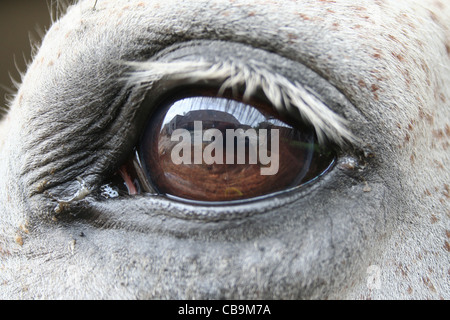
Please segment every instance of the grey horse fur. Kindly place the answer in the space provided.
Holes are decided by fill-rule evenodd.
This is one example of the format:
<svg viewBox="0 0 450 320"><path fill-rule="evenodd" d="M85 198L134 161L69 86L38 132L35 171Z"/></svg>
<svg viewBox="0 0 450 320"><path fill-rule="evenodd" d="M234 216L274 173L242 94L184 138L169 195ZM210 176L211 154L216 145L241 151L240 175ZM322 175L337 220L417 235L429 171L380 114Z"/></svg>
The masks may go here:
<svg viewBox="0 0 450 320"><path fill-rule="evenodd" d="M402 299L450 299L450 219L449 203L450 5L444 1L403 0L329 1L167 0L85 1L69 7L66 14L54 22L42 41L0 126L0 298L139 299L143 298ZM219 206L187 204L149 194L101 200L97 193L99 188L130 154L160 96L187 83L191 85L246 86L264 91L266 98L291 116L310 122L331 141L337 142L338 160L333 169L312 185L253 202ZM235 72L207 72L204 65L214 66L236 65ZM326 109L308 117L308 96ZM277 93L290 92L289 101L277 99Z"/></svg>

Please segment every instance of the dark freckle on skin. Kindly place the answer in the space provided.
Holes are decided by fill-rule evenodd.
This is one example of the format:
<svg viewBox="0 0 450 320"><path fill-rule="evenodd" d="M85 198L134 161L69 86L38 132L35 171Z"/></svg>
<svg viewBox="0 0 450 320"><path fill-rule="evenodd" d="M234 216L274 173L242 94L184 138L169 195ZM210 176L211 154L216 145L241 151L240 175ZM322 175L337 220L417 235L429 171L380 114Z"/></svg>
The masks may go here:
<svg viewBox="0 0 450 320"><path fill-rule="evenodd" d="M450 43L446 43L445 46L445 48L448 56L449 55L450 57Z"/></svg>
<svg viewBox="0 0 450 320"><path fill-rule="evenodd" d="M448 184L444 184L444 189L443 193L444 195L447 199L450 198L450 188Z"/></svg>
<svg viewBox="0 0 450 320"><path fill-rule="evenodd" d="M445 127L445 132L447 136L450 136L450 127L447 123Z"/></svg>
<svg viewBox="0 0 450 320"><path fill-rule="evenodd" d="M373 83L370 87L371 92L372 91L374 98L374 99L378 101L379 99L378 93L375 91L377 91L381 88L378 85L374 84Z"/></svg>
<svg viewBox="0 0 450 320"><path fill-rule="evenodd" d="M439 140L443 138L444 138L444 134L443 130L433 130L432 133L433 137Z"/></svg>
<svg viewBox="0 0 450 320"><path fill-rule="evenodd" d="M398 42L397 38L390 34L388 34L389 39L391 39L393 41Z"/></svg>
<svg viewBox="0 0 450 320"><path fill-rule="evenodd" d="M407 71L403 74L405 74L405 81L409 89L410 86L411 80L410 74L408 70L404 70Z"/></svg>
<svg viewBox="0 0 450 320"><path fill-rule="evenodd" d="M17 235L15 239L15 241L18 245L23 246L23 242L24 244L22 236L18 235Z"/></svg>
<svg viewBox="0 0 450 320"><path fill-rule="evenodd" d="M407 275L407 270L405 270L405 269L401 263L399 263L398 267L402 275L402 276L406 277Z"/></svg>
<svg viewBox="0 0 450 320"><path fill-rule="evenodd" d="M436 23L439 23L438 17L436 15L433 11L429 11L430 16L432 20Z"/></svg>
<svg viewBox="0 0 450 320"><path fill-rule="evenodd" d="M448 241L445 241L444 244L444 249L448 252L450 252L450 245Z"/></svg>
<svg viewBox="0 0 450 320"><path fill-rule="evenodd" d="M7 256L11 255L9 251L4 249L1 247L0 248L0 256Z"/></svg>
<svg viewBox="0 0 450 320"><path fill-rule="evenodd" d="M22 224L19 226L19 230L24 233L29 234L28 223L24 223L26 224Z"/></svg>
<svg viewBox="0 0 450 320"><path fill-rule="evenodd" d="M430 218L432 224L436 223L438 220L438 219L433 213L431 216L431 220Z"/></svg>
<svg viewBox="0 0 450 320"><path fill-rule="evenodd" d="M380 53L377 53L373 54L373 57L377 59L380 59L381 58L381 54Z"/></svg>
<svg viewBox="0 0 450 320"><path fill-rule="evenodd" d="M408 142L410 141L410 136L411 135L407 134L405 136L405 141Z"/></svg>
<svg viewBox="0 0 450 320"><path fill-rule="evenodd" d="M423 71L428 75L430 72L430 70L428 66L425 62L422 62L420 65Z"/></svg>
<svg viewBox="0 0 450 320"><path fill-rule="evenodd" d="M450 231L448 230L446 230L446 237L450 239Z"/></svg>
<svg viewBox="0 0 450 320"><path fill-rule="evenodd" d="M361 87L366 87L366 86L365 82L361 79L358 81L358 85Z"/></svg>
<svg viewBox="0 0 450 320"><path fill-rule="evenodd" d="M400 54L393 52L391 52L392 55L400 61L403 61L404 59L404 57Z"/></svg>
<svg viewBox="0 0 450 320"><path fill-rule="evenodd" d="M427 277L422 277L422 279L424 283L431 291L436 292L436 290L430 279Z"/></svg>
<svg viewBox="0 0 450 320"><path fill-rule="evenodd" d="M357 11L367 11L367 8L359 6L354 6L353 8Z"/></svg>
<svg viewBox="0 0 450 320"><path fill-rule="evenodd" d="M433 161L436 167L437 168L443 170L444 168L444 166L442 162L435 160ZM435 190L438 191L438 190L439 189Z"/></svg>
<svg viewBox="0 0 450 320"><path fill-rule="evenodd" d="M434 117L431 115L426 113L421 109L419 109L419 118L424 119L430 124L433 124L434 122Z"/></svg>
<svg viewBox="0 0 450 320"><path fill-rule="evenodd" d="M306 15L302 13L298 13L298 14L302 19L306 20L310 20L310 18Z"/></svg>

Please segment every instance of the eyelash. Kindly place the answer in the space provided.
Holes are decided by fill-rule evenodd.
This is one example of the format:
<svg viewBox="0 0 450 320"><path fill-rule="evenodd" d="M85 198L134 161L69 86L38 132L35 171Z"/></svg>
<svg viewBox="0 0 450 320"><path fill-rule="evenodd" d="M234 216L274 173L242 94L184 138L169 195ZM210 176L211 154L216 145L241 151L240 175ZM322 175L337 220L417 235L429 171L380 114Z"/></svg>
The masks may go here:
<svg viewBox="0 0 450 320"><path fill-rule="evenodd" d="M354 143L357 139L347 128L347 121L329 109L325 103L310 89L297 82L292 82L277 73L269 71L255 61L252 61L253 67L239 62L229 61L218 63L184 61L182 62L130 62L124 63L133 69L126 79L129 85L138 85L143 91L163 77L165 82L174 82L184 85L214 83L219 87L218 95L222 95L227 90L231 90L235 96L239 88L243 89L243 99L245 103L252 97L265 97L279 114L293 117L301 123L311 124L314 128L320 143L323 143L328 140L340 146Z"/></svg>

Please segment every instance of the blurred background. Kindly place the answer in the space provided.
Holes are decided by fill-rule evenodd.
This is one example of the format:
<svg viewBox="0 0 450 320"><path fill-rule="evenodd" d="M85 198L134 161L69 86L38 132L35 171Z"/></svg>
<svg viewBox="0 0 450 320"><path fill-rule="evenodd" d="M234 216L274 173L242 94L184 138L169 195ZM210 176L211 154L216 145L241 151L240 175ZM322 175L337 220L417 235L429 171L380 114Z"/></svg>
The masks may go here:
<svg viewBox="0 0 450 320"><path fill-rule="evenodd" d="M26 70L26 61L30 61L31 57L31 52L30 37L36 41L40 42L41 36L49 27L51 22L50 15L50 7L54 13L56 1L44 0L0 0L0 30L2 34L2 39L0 47L0 106L5 106L6 102L5 95L10 94L16 90L12 84L10 74L16 81L20 81L20 75L16 68L23 72Z"/></svg>

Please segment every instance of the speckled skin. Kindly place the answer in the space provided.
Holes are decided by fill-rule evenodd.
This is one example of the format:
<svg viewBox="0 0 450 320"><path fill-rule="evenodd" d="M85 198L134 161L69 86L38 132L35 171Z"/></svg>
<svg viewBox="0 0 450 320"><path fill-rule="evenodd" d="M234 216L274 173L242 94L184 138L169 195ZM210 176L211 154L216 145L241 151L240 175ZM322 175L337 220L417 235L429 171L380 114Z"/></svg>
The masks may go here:
<svg viewBox="0 0 450 320"><path fill-rule="evenodd" d="M198 1L100 1L81 1L51 26L27 71L8 112L0 124L0 298L195 298L424 299L450 299L450 223L449 198L450 5L444 1L369 0L365 1ZM169 87L179 86L160 77L143 88L123 80L129 76L126 61L160 60L172 55L189 61L233 59L244 64L263 62L267 69L293 81L301 77L304 66L313 72L300 80L329 102L329 108L349 121L347 127L359 140L340 149L337 164L327 175L309 187L248 204L218 207L188 205L149 195L101 201L94 195L106 177L130 154L154 102ZM211 49L222 40L229 49L220 54ZM268 57L274 53L283 61L275 64ZM345 97L346 103L333 104L340 94ZM79 176L90 191L80 190ZM74 198L58 208L58 200ZM376 269L377 282L370 282Z"/></svg>

